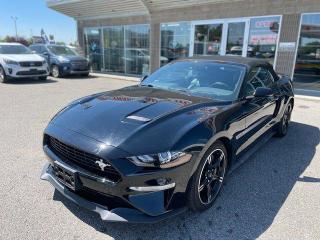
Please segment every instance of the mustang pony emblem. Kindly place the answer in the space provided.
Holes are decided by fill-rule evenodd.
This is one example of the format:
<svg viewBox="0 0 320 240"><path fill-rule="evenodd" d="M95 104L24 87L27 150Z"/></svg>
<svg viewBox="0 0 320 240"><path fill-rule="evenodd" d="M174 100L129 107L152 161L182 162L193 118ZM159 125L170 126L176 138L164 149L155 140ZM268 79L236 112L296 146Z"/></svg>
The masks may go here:
<svg viewBox="0 0 320 240"><path fill-rule="evenodd" d="M100 170L104 171L105 167L108 167L112 165L104 163L102 159L99 159L101 160L94 162L102 169Z"/></svg>

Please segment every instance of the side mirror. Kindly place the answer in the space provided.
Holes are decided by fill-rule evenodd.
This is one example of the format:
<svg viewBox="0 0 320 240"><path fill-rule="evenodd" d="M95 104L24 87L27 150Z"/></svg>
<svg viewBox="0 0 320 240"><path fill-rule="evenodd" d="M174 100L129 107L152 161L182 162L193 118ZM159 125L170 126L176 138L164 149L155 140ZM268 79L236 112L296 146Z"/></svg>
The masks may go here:
<svg viewBox="0 0 320 240"><path fill-rule="evenodd" d="M258 87L255 91L254 93L254 97L269 97L273 95L273 90L271 88L263 87Z"/></svg>
<svg viewBox="0 0 320 240"><path fill-rule="evenodd" d="M140 82L143 82L148 76L149 75L144 75L140 80Z"/></svg>
<svg viewBox="0 0 320 240"><path fill-rule="evenodd" d="M43 52L42 55L47 56L49 56L49 53L47 52Z"/></svg>

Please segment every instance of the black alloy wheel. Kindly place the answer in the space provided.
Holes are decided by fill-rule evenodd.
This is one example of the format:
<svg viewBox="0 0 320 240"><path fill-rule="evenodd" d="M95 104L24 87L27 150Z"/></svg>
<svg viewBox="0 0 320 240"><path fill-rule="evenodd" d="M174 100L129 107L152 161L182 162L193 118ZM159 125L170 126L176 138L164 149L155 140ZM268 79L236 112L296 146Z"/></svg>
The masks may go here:
<svg viewBox="0 0 320 240"><path fill-rule="evenodd" d="M188 202L191 209L197 211L202 211L207 209L211 207L214 201L217 197L220 191L223 184L227 168L227 152L225 146L220 142L216 142L207 152L202 159L200 163L196 172L191 181L190 187L188 195Z"/></svg>
<svg viewBox="0 0 320 240"><path fill-rule="evenodd" d="M277 131L276 136L281 137L285 136L287 134L289 125L291 119L292 109L292 103L289 103L286 108L284 112L283 116L280 123L279 123Z"/></svg>

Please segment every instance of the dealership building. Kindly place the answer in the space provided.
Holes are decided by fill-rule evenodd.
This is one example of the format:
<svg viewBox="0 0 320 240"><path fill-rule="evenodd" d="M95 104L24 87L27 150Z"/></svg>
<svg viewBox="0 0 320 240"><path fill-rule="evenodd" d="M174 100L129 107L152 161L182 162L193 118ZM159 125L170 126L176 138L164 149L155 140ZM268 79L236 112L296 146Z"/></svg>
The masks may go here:
<svg viewBox="0 0 320 240"><path fill-rule="evenodd" d="M90 60L93 71L111 74L130 76L141 76L149 73L175 59L188 56L217 55L237 55L245 57L251 57L264 58L272 64L277 72L292 76L296 87L307 92L320 91L320 0L120 0L47 0L48 7L71 17L77 21L77 31L79 43Z"/></svg>

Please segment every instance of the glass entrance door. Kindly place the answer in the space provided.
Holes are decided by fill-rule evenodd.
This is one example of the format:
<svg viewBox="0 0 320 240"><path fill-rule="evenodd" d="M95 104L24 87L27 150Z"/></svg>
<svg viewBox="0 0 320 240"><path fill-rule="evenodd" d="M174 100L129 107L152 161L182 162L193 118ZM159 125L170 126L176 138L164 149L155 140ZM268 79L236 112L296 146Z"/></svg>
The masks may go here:
<svg viewBox="0 0 320 240"><path fill-rule="evenodd" d="M248 28L249 24L246 24L248 23L244 21L240 22L231 22L227 23L228 28L227 32L226 43L226 52L225 50L226 55L236 55L245 57L246 56L247 48L247 44Z"/></svg>
<svg viewBox="0 0 320 240"><path fill-rule="evenodd" d="M249 28L249 20L245 19L237 20L226 20L217 22L209 21L201 21L193 22L191 30L192 35L190 45L190 56L196 56L203 55L201 56L216 55L233 55L246 56L247 52L247 48Z"/></svg>
<svg viewBox="0 0 320 240"><path fill-rule="evenodd" d="M194 50L193 54L196 56L199 55L219 55L221 50L221 46L222 34L223 25L222 23L219 23L215 24L211 24L195 25L194 30Z"/></svg>

